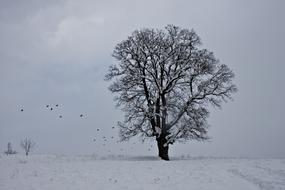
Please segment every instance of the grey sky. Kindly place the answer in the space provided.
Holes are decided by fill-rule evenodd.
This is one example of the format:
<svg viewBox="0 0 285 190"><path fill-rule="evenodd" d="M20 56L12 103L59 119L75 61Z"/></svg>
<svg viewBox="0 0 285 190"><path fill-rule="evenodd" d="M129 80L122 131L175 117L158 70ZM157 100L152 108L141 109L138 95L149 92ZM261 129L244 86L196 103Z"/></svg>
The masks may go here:
<svg viewBox="0 0 285 190"><path fill-rule="evenodd" d="M59 153L76 154L107 153L107 149L120 154L120 148L124 147L124 152L138 154L156 154L155 148L148 153L149 142L142 145L123 144L114 146L110 141L104 148L98 138L104 136L117 136L117 130L112 128L122 117L120 110L116 109L113 97L107 89L108 83L102 80L107 68L115 60L110 56L115 45L126 38L133 30L148 27L161 28L169 24L173 24L195 30L201 38L204 47L214 52L221 62L230 66L236 74L235 81L240 91L234 95L234 101L223 105L221 110L213 109L209 120L211 141L204 143L191 142L170 147L170 155L188 154L193 155L234 156L258 156L285 157L285 130L284 126L285 120L284 110L285 104L284 73L285 67L285 21L285 1L279 0L270 1L260 0L217 0L190 1L186 0L102 1L87 0L83 1L67 0L52 1L36 0L0 0L0 151L4 151L8 142L12 142L16 150L20 151L19 141L27 136L35 140L37 144L36 153ZM59 104L58 108L52 111L46 109L45 104ZM84 114L83 119L78 116ZM23 108L24 112L19 111ZM63 118L58 117L62 114ZM97 141L93 142L94 137Z"/></svg>

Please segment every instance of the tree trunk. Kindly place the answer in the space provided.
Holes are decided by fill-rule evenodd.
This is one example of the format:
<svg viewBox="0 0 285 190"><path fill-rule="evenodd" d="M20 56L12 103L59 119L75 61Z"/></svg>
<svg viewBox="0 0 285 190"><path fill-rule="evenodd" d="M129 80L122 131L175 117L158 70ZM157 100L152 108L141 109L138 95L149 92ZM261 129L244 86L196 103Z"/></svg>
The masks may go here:
<svg viewBox="0 0 285 190"><path fill-rule="evenodd" d="M164 160L169 160L168 152L169 148L168 144L167 146L164 146L167 141L165 137L166 136L161 134L159 138L157 138L157 142L158 146L159 157Z"/></svg>

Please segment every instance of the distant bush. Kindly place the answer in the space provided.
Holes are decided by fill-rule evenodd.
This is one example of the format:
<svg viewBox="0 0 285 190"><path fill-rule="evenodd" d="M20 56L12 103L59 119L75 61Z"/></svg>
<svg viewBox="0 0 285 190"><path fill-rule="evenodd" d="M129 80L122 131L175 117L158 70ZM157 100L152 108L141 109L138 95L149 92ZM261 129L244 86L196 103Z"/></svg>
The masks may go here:
<svg viewBox="0 0 285 190"><path fill-rule="evenodd" d="M22 140L20 145L24 150L27 157L28 155L33 148L34 148L35 144L35 142L34 142L30 139L29 138L25 138L23 141Z"/></svg>
<svg viewBox="0 0 285 190"><path fill-rule="evenodd" d="M18 153L12 149L12 144L9 142L7 145L7 149L4 153L7 155L10 155Z"/></svg>

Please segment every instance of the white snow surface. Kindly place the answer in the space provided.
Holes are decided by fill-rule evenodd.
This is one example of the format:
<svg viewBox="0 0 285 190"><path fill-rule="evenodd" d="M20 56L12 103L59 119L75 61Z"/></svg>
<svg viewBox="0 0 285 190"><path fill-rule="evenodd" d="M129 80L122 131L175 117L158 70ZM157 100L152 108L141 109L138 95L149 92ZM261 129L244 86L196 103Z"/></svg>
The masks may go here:
<svg viewBox="0 0 285 190"><path fill-rule="evenodd" d="M112 156L98 157L94 155L90 156L72 156L50 155L32 155L28 156L18 155L6 156L1 154L0 159L0 190L98 190L113 190L117 189L146 190L158 189L169 190L183 190L187 189L196 190L273 190L285 190L285 159L261 159L198 157L188 157L174 158L170 161L164 161L155 157L141 156Z"/></svg>

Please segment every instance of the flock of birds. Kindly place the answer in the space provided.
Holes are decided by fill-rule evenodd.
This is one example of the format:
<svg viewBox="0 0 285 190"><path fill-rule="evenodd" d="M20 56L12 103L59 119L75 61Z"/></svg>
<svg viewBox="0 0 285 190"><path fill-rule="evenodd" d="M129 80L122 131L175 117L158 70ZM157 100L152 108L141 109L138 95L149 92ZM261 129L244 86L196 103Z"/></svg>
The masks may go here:
<svg viewBox="0 0 285 190"><path fill-rule="evenodd" d="M48 104L47 103L46 108L51 110L52 112L54 110L54 106L53 108L52 106ZM84 118L82 117L85 115L81 114L79 116L80 118ZM55 104L55 107L58 108L59 106L59 104ZM20 111L23 112L24 110L25 109L21 108ZM59 115L59 118L63 118L63 116L61 115Z"/></svg>
<svg viewBox="0 0 285 190"><path fill-rule="evenodd" d="M116 141L114 136L107 137L105 136L101 136L101 138L99 137L93 138L92 141L97 144L98 143L99 143L104 147L106 146L108 142L114 143L118 143L120 141ZM49 111L54 111L61 106L58 105L60 104L56 104L53 106L49 104L45 105L46 109L51 110ZM129 148L133 150L136 143L134 141ZM98 128L96 129L97 133L96 136L99 135L100 131L100 128ZM153 146L152 144L147 150L150 151L152 150ZM79 114L80 119L81 118L83 118L86 116L82 114ZM122 152L126 149L122 148L117 149L121 152ZM60 118L60 119L64 117L61 114L57 116ZM24 112L24 108L21 108L20 111L23 112ZM110 128L113 130L116 128L114 126ZM109 150L107 151L110 153L113 151Z"/></svg>

